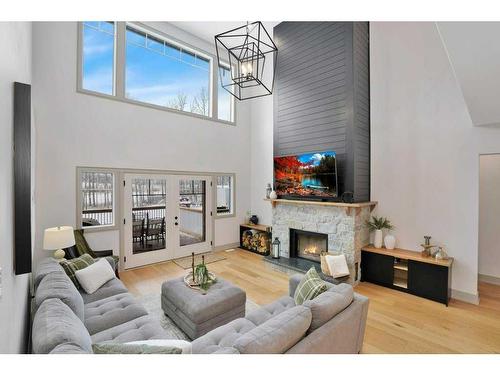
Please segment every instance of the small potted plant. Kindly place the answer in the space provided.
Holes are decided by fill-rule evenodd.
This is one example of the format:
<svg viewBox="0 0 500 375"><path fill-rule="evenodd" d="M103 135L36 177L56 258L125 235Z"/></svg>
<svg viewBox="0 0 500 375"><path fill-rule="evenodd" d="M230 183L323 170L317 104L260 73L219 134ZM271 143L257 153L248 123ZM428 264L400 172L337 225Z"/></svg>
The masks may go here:
<svg viewBox="0 0 500 375"><path fill-rule="evenodd" d="M383 235L382 230L384 229L391 230L395 227L391 223L387 218L383 217L372 216L371 219L366 222L367 227L369 228L370 232L375 231L374 244L374 248L382 248Z"/></svg>

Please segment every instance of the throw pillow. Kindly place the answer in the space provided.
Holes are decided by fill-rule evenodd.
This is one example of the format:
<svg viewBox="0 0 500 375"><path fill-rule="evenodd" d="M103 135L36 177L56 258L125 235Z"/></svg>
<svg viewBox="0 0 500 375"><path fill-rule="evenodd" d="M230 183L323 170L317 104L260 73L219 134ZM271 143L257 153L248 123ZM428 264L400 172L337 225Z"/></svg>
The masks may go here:
<svg viewBox="0 0 500 375"><path fill-rule="evenodd" d="M181 354L192 354L192 345L189 341L174 339L154 339L150 340L145 340L123 343L126 345L144 345L158 347L170 347L177 348L181 349Z"/></svg>
<svg viewBox="0 0 500 375"><path fill-rule="evenodd" d="M107 282L115 278L115 274L109 263L106 259L102 258L100 260L89 266L75 272L77 278L79 283L86 293L91 294L93 293L103 285Z"/></svg>
<svg viewBox="0 0 500 375"><path fill-rule="evenodd" d="M104 343L102 344L96 344L92 345L93 353L96 354L180 354L182 351L182 349L174 347L159 346L139 345L134 345L114 343Z"/></svg>
<svg viewBox="0 0 500 375"><path fill-rule="evenodd" d="M325 282L320 278L315 268L313 266L305 275L300 282L295 291L294 298L296 305L302 305L304 301L311 300L320 294L327 290L327 286Z"/></svg>
<svg viewBox="0 0 500 375"><path fill-rule="evenodd" d="M83 269L90 265L94 264L94 260L89 254L85 254L80 257L68 260L64 259L59 263L62 267L71 280L75 285L78 289L82 289L76 277L76 271Z"/></svg>

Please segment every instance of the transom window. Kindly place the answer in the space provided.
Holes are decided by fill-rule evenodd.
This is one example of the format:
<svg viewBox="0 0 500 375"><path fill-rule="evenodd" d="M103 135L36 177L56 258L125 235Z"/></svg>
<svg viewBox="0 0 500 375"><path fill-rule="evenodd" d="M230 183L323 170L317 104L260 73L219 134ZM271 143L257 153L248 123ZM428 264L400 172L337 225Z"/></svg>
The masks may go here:
<svg viewBox="0 0 500 375"><path fill-rule="evenodd" d="M82 22L80 26L80 90L113 97L128 102L149 104L153 106L233 123L235 119L234 111L235 105L233 96L221 87L221 78L230 76L229 68L221 67L221 74L213 66L215 57L170 39L162 34L142 25L118 22Z"/></svg>

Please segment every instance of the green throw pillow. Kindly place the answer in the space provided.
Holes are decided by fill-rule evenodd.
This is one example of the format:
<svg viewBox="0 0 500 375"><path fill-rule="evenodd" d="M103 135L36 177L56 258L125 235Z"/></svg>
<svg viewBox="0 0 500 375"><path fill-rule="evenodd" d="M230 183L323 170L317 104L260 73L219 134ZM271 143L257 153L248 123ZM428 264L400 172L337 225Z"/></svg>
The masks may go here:
<svg viewBox="0 0 500 375"><path fill-rule="evenodd" d="M77 288L77 289L81 289L81 286L78 281L76 277L76 271L83 269L94 263L94 259L88 254L84 254L77 258L72 259L68 260L65 259L60 262L60 264L66 273L72 281Z"/></svg>
<svg viewBox="0 0 500 375"><path fill-rule="evenodd" d="M317 296L327 290L327 286L323 280L322 280L313 266L305 275L297 287L295 291L294 298L296 305L302 305L305 301L314 299Z"/></svg>
<svg viewBox="0 0 500 375"><path fill-rule="evenodd" d="M128 344L130 345L114 343L110 343L108 344L96 344L92 345L93 353L96 354L181 354L182 350L181 348L165 346L153 346L141 344L142 345Z"/></svg>

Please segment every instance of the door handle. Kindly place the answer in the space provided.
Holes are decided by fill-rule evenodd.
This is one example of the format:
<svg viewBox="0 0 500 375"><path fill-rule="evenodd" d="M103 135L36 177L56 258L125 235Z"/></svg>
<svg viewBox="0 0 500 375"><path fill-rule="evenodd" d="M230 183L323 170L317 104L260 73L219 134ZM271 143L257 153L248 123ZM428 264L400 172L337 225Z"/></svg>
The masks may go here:
<svg viewBox="0 0 500 375"><path fill-rule="evenodd" d="M179 217L175 216L175 220L179 219L177 218Z"/></svg>
<svg viewBox="0 0 500 375"><path fill-rule="evenodd" d="M178 222L173 223L177 226L178 224Z"/></svg>

